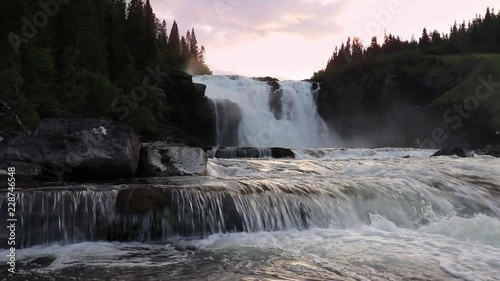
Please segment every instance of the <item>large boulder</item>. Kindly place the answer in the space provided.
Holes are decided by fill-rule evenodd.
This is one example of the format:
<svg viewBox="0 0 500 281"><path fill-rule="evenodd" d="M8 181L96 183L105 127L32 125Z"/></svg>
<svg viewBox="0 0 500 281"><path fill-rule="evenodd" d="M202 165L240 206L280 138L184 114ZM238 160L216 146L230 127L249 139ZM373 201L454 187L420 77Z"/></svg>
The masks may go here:
<svg viewBox="0 0 500 281"><path fill-rule="evenodd" d="M448 148L442 149L437 152L430 157L445 156L456 156L464 158L469 157L473 157L474 155L475 154L471 151L470 151L467 149L459 147L451 147L453 148Z"/></svg>
<svg viewBox="0 0 500 281"><path fill-rule="evenodd" d="M138 176L143 177L156 177L177 176L206 175L207 171L207 163L208 157L204 150L200 148L182 147L174 147L162 142L158 142L154 143L148 143L142 144L139 170L138 172Z"/></svg>
<svg viewBox="0 0 500 281"><path fill-rule="evenodd" d="M48 119L42 120L35 132L31 135L26 137L21 136L9 139L0 148L0 160L3 164L14 161L41 165L43 172L37 177L48 177L60 179L87 180L110 179L128 177L132 177L137 169L139 159L140 143L138 136L125 124L102 120L86 119L78 119Z"/></svg>

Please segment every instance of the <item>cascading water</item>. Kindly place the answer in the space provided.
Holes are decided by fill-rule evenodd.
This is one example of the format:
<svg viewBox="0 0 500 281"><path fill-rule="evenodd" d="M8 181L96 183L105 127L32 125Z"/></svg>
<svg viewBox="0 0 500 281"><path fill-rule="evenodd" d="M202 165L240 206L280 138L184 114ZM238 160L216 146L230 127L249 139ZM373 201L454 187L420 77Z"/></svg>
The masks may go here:
<svg viewBox="0 0 500 281"><path fill-rule="evenodd" d="M208 159L208 177L167 178L149 179L147 183L66 186L57 188L22 190L17 191L17 256L24 271L17 280L108 280L126 271L128 275L122 280L240 280L271 279L274 275L293 280L500 280L500 162L495 158L482 156L466 159L447 157L429 158L435 150L387 149L374 150L360 149L295 149L296 159ZM0 220L7 221L6 192L0 194ZM255 150L248 148L247 154L263 153L272 154L272 150ZM8 252L0 249L0 272ZM230 157L239 152L221 150L222 157ZM0 230L3 244L8 234L5 228Z"/></svg>
<svg viewBox="0 0 500 281"><path fill-rule="evenodd" d="M234 146L234 137L228 137L228 122L234 121L234 114L226 114L226 107L221 105L226 101L230 101L240 107L241 117L237 134L237 146L272 147L310 147L314 148L334 146L334 140L326 124L318 114L315 99L315 93L310 83L306 82L287 81L279 82L280 88L275 91L265 82L237 76L198 76L193 79L196 83L207 85L206 95L216 103L218 123L218 146Z"/></svg>

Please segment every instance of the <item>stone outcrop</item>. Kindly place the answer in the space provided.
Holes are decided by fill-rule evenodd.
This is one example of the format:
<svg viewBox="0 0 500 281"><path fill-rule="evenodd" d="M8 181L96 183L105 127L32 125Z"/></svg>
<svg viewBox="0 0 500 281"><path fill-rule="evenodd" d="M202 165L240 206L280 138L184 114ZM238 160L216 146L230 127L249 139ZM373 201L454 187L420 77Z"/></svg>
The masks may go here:
<svg viewBox="0 0 500 281"><path fill-rule="evenodd" d="M182 143L191 146L195 146L216 145L216 111L214 103L209 98L205 96L206 85L193 83L191 75L176 70L170 69L165 71L158 79L161 81L160 86L164 91L166 100L170 107L167 118L168 124L174 124L176 128L169 129L169 137L174 137L174 135L178 135L177 139L169 139L170 142ZM187 134L177 133L179 132L184 132Z"/></svg>
<svg viewBox="0 0 500 281"><path fill-rule="evenodd" d="M181 147L172 147L165 143L161 142L157 142L155 143L148 143L142 144L139 169L137 175L141 177L156 177L179 176L191 176L195 175L202 176L207 174L207 155L201 148Z"/></svg>
<svg viewBox="0 0 500 281"><path fill-rule="evenodd" d="M277 159L284 158L295 158L295 154L291 149L285 148L270 148L248 147L221 147L219 148L214 148L213 150L209 151L210 157L215 158L229 159L234 158L273 158Z"/></svg>
<svg viewBox="0 0 500 281"><path fill-rule="evenodd" d="M471 157L475 156L473 155L475 154L471 151L470 151L467 149L459 147L451 147L453 148L448 148L442 149L437 152L430 157L445 156L456 156L464 158Z"/></svg>
<svg viewBox="0 0 500 281"><path fill-rule="evenodd" d="M139 138L128 125L111 121L88 119L46 119L41 121L35 132L29 136L20 136L8 139L0 147L1 166L7 166L15 162L20 165L28 167L32 164L31 168L27 168L27 173L35 178L44 178L80 180L92 181L100 179L132 177L137 169L139 160L140 144Z"/></svg>

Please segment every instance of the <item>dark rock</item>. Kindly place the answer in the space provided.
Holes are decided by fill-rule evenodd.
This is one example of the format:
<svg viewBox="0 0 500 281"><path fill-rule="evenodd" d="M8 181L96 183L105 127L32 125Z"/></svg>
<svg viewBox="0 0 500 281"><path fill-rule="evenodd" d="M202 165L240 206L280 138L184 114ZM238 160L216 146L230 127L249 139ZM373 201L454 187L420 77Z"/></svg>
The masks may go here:
<svg viewBox="0 0 500 281"><path fill-rule="evenodd" d="M115 209L118 214L125 215L132 215L145 214L153 210L159 210L167 208L171 205L171 199L170 192L168 189L149 186L145 186L141 188L135 188L123 189L118 192L115 205Z"/></svg>
<svg viewBox="0 0 500 281"><path fill-rule="evenodd" d="M279 85L279 80L275 78L271 77L258 77L254 78L251 78L257 81L266 82L271 88L271 92L274 92L281 88L280 83Z"/></svg>
<svg viewBox="0 0 500 281"><path fill-rule="evenodd" d="M251 78L257 81L259 81L267 83L270 88L269 106L275 117L275 118L279 120L282 119L282 105L281 101L283 93L278 79L270 77L259 77L255 78Z"/></svg>
<svg viewBox="0 0 500 281"><path fill-rule="evenodd" d="M408 155L406 156L404 156L403 159L408 159L412 157Z"/></svg>
<svg viewBox="0 0 500 281"><path fill-rule="evenodd" d="M295 155L292 150L285 148L269 148L247 147L229 147L227 148L223 147L213 149L210 153L211 157L227 159L236 158L291 158L295 158Z"/></svg>
<svg viewBox="0 0 500 281"><path fill-rule="evenodd" d="M474 151L479 155L487 155L495 157L500 157L500 145L488 145L487 147Z"/></svg>
<svg viewBox="0 0 500 281"><path fill-rule="evenodd" d="M319 83L315 82L314 81L311 85L313 91L315 91L319 89L320 88Z"/></svg>
<svg viewBox="0 0 500 281"><path fill-rule="evenodd" d="M440 150L431 156L431 157L444 156L456 156L464 158L469 157L473 157L474 155L475 154L471 151L470 151L467 149L459 147L454 147L450 148L447 148Z"/></svg>
<svg viewBox="0 0 500 281"><path fill-rule="evenodd" d="M40 165L43 169L41 174L31 172L27 171L27 175L59 179L86 180L91 181L99 179L109 179L133 176L138 166L140 145L139 138L128 125L109 121L89 119L46 119L41 121L35 132L30 136L22 136L9 139L0 148L0 158L5 166L13 161Z"/></svg>
<svg viewBox="0 0 500 281"><path fill-rule="evenodd" d="M139 168L137 174L142 177L156 177L179 176L190 176L195 175L202 176L207 174L207 154L201 148L181 147L173 147L161 142L157 142L155 143L150 143L142 144Z"/></svg>
<svg viewBox="0 0 500 281"><path fill-rule="evenodd" d="M22 185L23 187L30 186L33 182L45 180L50 180L50 178L45 177L44 169L41 165L37 164L23 162L13 161L1 161L0 166L0 189L4 189L8 188L8 167L15 167L15 177L17 185Z"/></svg>
<svg viewBox="0 0 500 281"><path fill-rule="evenodd" d="M214 101L216 108L218 118L217 123L217 145L222 146L237 146L239 143L239 126L241 122L242 118L242 114L239 105L235 103L228 100L217 100Z"/></svg>
<svg viewBox="0 0 500 281"><path fill-rule="evenodd" d="M207 86L203 84L193 83L194 87L194 95L199 97L203 97L205 94Z"/></svg>
<svg viewBox="0 0 500 281"><path fill-rule="evenodd" d="M283 93L282 89L278 89L270 94L269 99L269 106L274 115L277 120L281 120L283 116L282 99Z"/></svg>
<svg viewBox="0 0 500 281"><path fill-rule="evenodd" d="M168 113L167 118L168 123L175 125L175 129L170 128L169 131L177 132L176 135L185 135L174 141L189 145L194 145L198 146L205 145L216 145L216 114L214 102L205 96L206 85L193 83L191 75L179 71L168 69L162 77L160 85L164 92L166 100L171 109Z"/></svg>
<svg viewBox="0 0 500 281"><path fill-rule="evenodd" d="M285 148L271 148L272 153L272 157L277 159L282 158L295 158L295 154L294 153L291 149Z"/></svg>

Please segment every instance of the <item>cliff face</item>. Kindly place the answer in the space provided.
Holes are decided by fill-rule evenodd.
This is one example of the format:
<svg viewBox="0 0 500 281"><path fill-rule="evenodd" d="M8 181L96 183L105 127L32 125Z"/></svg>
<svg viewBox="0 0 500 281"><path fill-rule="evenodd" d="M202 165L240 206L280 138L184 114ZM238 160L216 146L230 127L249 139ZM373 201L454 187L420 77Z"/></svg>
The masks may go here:
<svg viewBox="0 0 500 281"><path fill-rule="evenodd" d="M163 77L163 81L160 86L164 92L166 101L169 107L168 118L165 130L164 138L160 137L160 139L165 139L170 142L198 146L215 145L217 128L216 130L216 110L214 102L205 96L206 85L198 84L192 82L192 76L179 71L170 71L167 77Z"/></svg>
<svg viewBox="0 0 500 281"><path fill-rule="evenodd" d="M494 86L486 87L483 80L500 81L500 68L493 67L500 63L500 56L470 56L458 57L452 56L440 57L431 56L416 58L405 58L387 62L375 62L368 64L354 66L339 73L324 75L317 80L322 85L318 100L318 111L332 129L343 139L343 146L355 146L372 147L397 146L443 147L457 145L475 147L500 142L497 133L500 129L496 121L497 115L500 110L500 88ZM490 97L482 100L476 96L476 88L481 86L490 91Z"/></svg>

